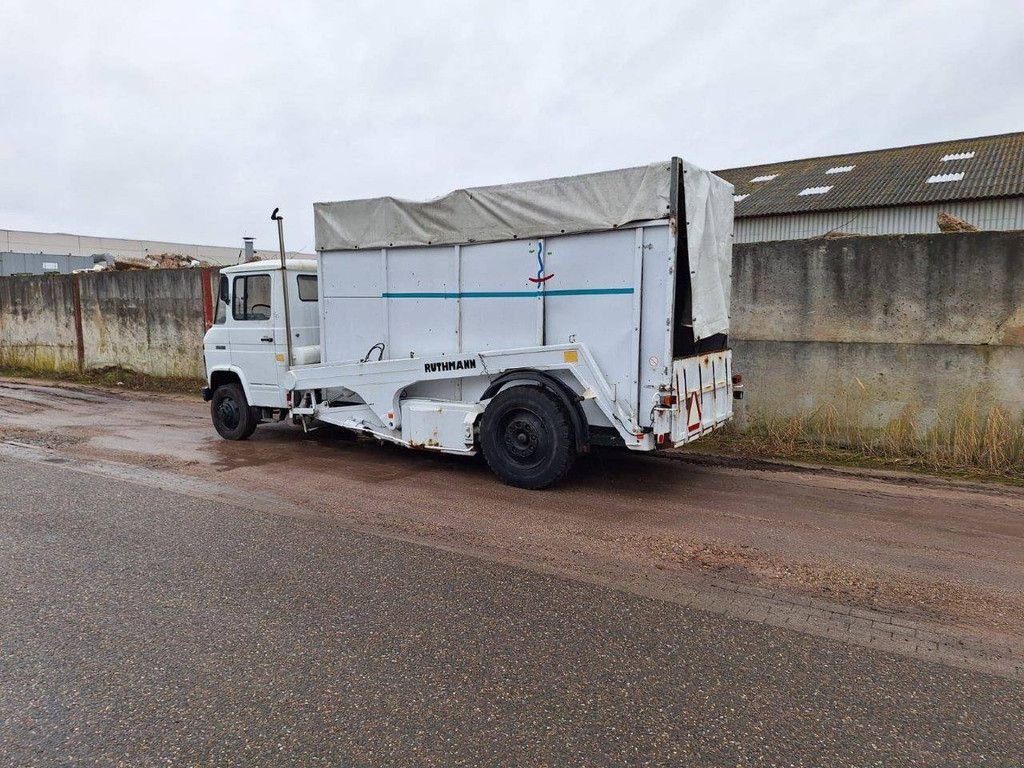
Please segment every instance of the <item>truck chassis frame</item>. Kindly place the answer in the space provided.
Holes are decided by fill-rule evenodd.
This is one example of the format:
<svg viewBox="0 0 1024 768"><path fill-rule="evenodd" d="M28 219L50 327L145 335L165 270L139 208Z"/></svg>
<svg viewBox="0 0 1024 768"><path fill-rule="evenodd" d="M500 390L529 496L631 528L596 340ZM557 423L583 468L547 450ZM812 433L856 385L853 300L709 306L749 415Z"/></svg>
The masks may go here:
<svg viewBox="0 0 1024 768"><path fill-rule="evenodd" d="M526 373L531 372L555 373L566 372L575 385L568 385L579 401L592 400L615 428L627 447L643 450L652 439L637 423L635 414L626 412L615 399L614 394L585 345L568 344L508 350L492 350L470 353L294 368L290 371L288 384L292 398L292 413L309 426L312 421L319 421L370 434L382 440L409 447L423 447L450 453L475 454L476 448L470 421L464 447L432 443L403 435L401 403L408 400L401 395L409 387L420 382L485 377L493 383L504 376L501 386L518 381L536 384ZM455 403L444 400L435 400L439 407L463 411L474 419L485 410L485 403ZM352 394L365 402L332 405L337 399L324 397L330 391ZM430 398L419 398L416 402L431 402ZM516 372L524 374L517 380Z"/></svg>
<svg viewBox="0 0 1024 768"><path fill-rule="evenodd" d="M584 344L568 344L459 354L301 367L290 370L286 386L290 393L291 414L308 429L319 422L351 429L394 444L471 455L478 451L474 427L488 400L504 387L515 383L546 387L561 397L568 395L577 403L592 401L610 423L625 446L633 450L651 450L679 442L663 438L672 433L672 420L686 417L681 405L691 406L693 397L699 398L698 412L709 411L709 419L701 418L695 434L687 434L686 443L724 424L718 399L733 397L729 351L680 360L673 387L652 403L653 427L641 427L636 413L624 408ZM404 397L405 389L423 382L465 379L484 377L490 382L477 402L459 402L443 399ZM425 438L403 424L403 407L432 407L460 425L456 441ZM585 431L588 425L580 410L580 427Z"/></svg>

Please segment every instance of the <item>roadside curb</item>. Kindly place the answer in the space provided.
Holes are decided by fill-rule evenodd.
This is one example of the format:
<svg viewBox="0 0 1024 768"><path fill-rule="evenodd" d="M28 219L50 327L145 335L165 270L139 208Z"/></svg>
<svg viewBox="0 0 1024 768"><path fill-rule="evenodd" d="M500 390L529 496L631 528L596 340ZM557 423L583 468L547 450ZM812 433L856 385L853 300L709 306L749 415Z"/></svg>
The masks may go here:
<svg viewBox="0 0 1024 768"><path fill-rule="evenodd" d="M852 477L899 484L983 492L991 494L1018 496L1023 490L1018 486L994 481L956 479L923 473L867 467L852 467L840 465L745 457L708 453L666 453L653 454L653 458L705 466L776 472L804 473L831 476Z"/></svg>

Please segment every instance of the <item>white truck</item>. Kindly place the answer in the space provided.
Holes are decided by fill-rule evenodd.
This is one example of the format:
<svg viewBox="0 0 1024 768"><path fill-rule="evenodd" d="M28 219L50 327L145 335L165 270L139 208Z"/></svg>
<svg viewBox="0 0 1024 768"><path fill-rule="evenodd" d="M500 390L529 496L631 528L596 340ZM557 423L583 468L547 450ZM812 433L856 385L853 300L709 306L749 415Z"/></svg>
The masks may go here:
<svg viewBox="0 0 1024 768"><path fill-rule="evenodd" d="M741 388L728 347L733 191L729 183L678 158L641 167L572 177L460 190L426 203L384 198L314 204L317 259L246 263L221 270L215 319L203 342L208 385L203 391L217 432L228 440L248 439L260 422L289 419L307 430L327 423L407 447L471 455L481 450L491 469L506 483L535 490L563 479L576 457L597 444L649 451L683 445L727 423Z"/></svg>

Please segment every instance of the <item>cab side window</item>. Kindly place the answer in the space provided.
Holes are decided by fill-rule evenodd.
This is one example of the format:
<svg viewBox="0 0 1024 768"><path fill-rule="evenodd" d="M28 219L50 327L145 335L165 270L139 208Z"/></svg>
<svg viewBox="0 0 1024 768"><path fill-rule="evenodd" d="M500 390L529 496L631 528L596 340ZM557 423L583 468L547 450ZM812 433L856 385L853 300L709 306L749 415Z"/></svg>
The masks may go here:
<svg viewBox="0 0 1024 768"><path fill-rule="evenodd" d="M234 281L233 319L243 321L265 321L270 319L271 313L271 279L269 274L238 276Z"/></svg>
<svg viewBox="0 0 1024 768"><path fill-rule="evenodd" d="M318 302L317 275L297 275L297 280L298 294L300 301L307 302Z"/></svg>

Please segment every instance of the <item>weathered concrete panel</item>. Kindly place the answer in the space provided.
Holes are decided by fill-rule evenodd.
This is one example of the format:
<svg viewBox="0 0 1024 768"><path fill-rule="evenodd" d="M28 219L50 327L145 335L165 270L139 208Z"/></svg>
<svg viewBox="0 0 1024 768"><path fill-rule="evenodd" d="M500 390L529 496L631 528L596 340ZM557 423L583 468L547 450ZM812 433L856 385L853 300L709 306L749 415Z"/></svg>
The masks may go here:
<svg viewBox="0 0 1024 768"><path fill-rule="evenodd" d="M923 344L1024 344L1024 236L1020 233L982 232L938 235L918 235L803 241L785 241L735 246L734 253L733 337L749 340Z"/></svg>
<svg viewBox="0 0 1024 768"><path fill-rule="evenodd" d="M90 369L118 366L155 376L203 377L202 341L205 330L202 285L205 273L200 270L148 270L87 274L80 275L85 368Z"/></svg>
<svg viewBox="0 0 1024 768"><path fill-rule="evenodd" d="M77 368L78 360L76 338L73 280L71 276L49 276L9 277L0 279L0 364L49 371L72 371Z"/></svg>
<svg viewBox="0 0 1024 768"><path fill-rule="evenodd" d="M951 413L970 401L983 408L998 405L1014 418L1024 417L1024 346L880 344L735 340L733 344L736 370L743 372L748 412L752 417L803 417L825 409L866 427L882 427L909 408L913 408L922 427L932 427L944 413Z"/></svg>

